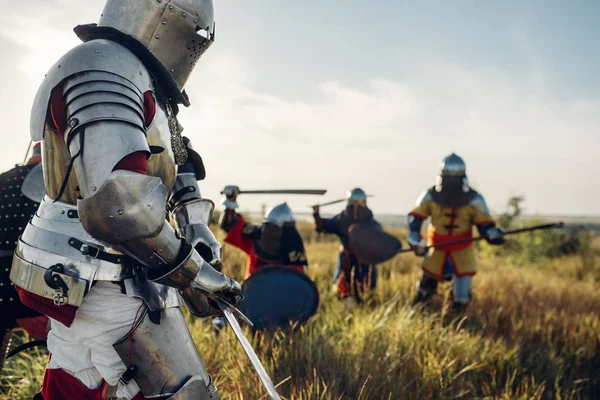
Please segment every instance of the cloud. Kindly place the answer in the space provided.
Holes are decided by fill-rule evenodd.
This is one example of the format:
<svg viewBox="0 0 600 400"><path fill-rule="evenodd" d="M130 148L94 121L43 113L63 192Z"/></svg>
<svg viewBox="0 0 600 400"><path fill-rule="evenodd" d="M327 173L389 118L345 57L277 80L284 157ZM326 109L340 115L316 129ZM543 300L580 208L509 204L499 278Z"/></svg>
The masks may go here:
<svg viewBox="0 0 600 400"><path fill-rule="evenodd" d="M201 185L204 195L215 199L224 184L234 183L246 188L277 187L322 187L330 189L329 198L341 197L350 187L361 186L377 196L370 201L376 212L406 213L422 190L433 184L439 161L447 153L456 151L466 159L470 178L484 194L493 209L500 210L509 195L522 192L527 196L530 212L597 213L598 188L593 183L599 166L600 99L565 99L552 97L552 83L544 74L544 68L534 68L520 77L498 68L478 68L446 62L423 60L419 72L410 77L381 78L365 71L361 80L349 82L334 79L309 82L301 97L287 90L285 81L278 82L282 90L272 94L257 84L268 60L241 59L236 49L221 47L218 42L200 61L187 89L193 106L180 112L183 125L207 164L209 177ZM6 16L8 23L0 27L0 56L14 61L0 66L0 82L5 92L0 98L0 115L9 134L3 135L8 145L0 148L3 169L18 161L26 146L30 104L43 75L58 56L78 42L71 31L70 10L75 2L64 0L46 8L47 1L38 1L39 8L30 20L24 5L19 5ZM285 199L301 211L315 199L280 197L256 198L240 198L242 206L254 208L265 201L272 205ZM80 21L94 21L102 5L97 2L83 1L77 4ZM303 72L300 64L297 70L289 70L289 81ZM524 51L529 51L526 40L516 33ZM27 29L28 25L37 27L33 34Z"/></svg>
<svg viewBox="0 0 600 400"><path fill-rule="evenodd" d="M202 78L202 85L194 83L189 90L194 102L194 93L207 93L195 101L195 111L183 111L188 134L197 142L209 143L212 150L206 154L210 169L222 172L231 181L270 186L327 185L336 195L355 185L365 185L372 193L386 193L372 202L386 212L406 212L420 191L433 183L440 157L457 150L467 160L472 181L487 195L493 208L501 210L508 195L524 192L529 200L530 212L594 212L593 197L596 189L584 186L590 169L600 167L596 156L599 146L600 117L596 111L600 105L598 100L566 100L549 97L548 86L541 86L537 76L518 81L499 69L474 71L455 65L424 66L421 78L409 81L370 78L353 86L333 81L314 84L313 95L306 98L267 94L252 86L252 80L230 78L221 70ZM207 185L214 194L220 185L211 180ZM229 68L237 64L229 54ZM260 201L248 199L253 207Z"/></svg>

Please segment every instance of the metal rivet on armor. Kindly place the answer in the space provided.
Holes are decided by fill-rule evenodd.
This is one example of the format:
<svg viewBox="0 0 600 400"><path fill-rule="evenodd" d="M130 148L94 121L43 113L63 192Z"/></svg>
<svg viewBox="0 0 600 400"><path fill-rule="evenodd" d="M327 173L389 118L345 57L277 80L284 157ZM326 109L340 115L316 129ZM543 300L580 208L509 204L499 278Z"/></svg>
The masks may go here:
<svg viewBox="0 0 600 400"><path fill-rule="evenodd" d="M44 294L47 295L49 293L46 291L44 291Z"/></svg>
<svg viewBox="0 0 600 400"><path fill-rule="evenodd" d="M93 187L93 191L96 191L97 189L97 187Z"/></svg>
<svg viewBox="0 0 600 400"><path fill-rule="evenodd" d="M159 35L155 35L155 38L158 39L159 39Z"/></svg>
<svg viewBox="0 0 600 400"><path fill-rule="evenodd" d="M61 67L60 63L57 68L61 68Z"/></svg>
<svg viewBox="0 0 600 400"><path fill-rule="evenodd" d="M194 23L197 23L197 19L194 19Z"/></svg>
<svg viewBox="0 0 600 400"><path fill-rule="evenodd" d="M186 17L187 14L184 12L182 14L183 17Z"/></svg>
<svg viewBox="0 0 600 400"><path fill-rule="evenodd" d="M67 122L70 128L74 128L75 127L79 124L79 120L77 118L73 118Z"/></svg>
<svg viewBox="0 0 600 400"><path fill-rule="evenodd" d="M162 24L165 25L167 24L167 21L162 21Z"/></svg>
<svg viewBox="0 0 600 400"><path fill-rule="evenodd" d="M142 75L143 74L142 71L139 71L139 75Z"/></svg>
<svg viewBox="0 0 600 400"><path fill-rule="evenodd" d="M172 12L173 8L174 10L173 6L169 6L169 8Z"/></svg>
<svg viewBox="0 0 600 400"><path fill-rule="evenodd" d="M98 54L99 52L99 50L95 50L95 53Z"/></svg>
<svg viewBox="0 0 600 400"><path fill-rule="evenodd" d="M174 69L171 69L170 72L173 73L175 72Z"/></svg>
<svg viewBox="0 0 600 400"><path fill-rule="evenodd" d="M123 215L123 210L118 210L118 214L121 215Z"/></svg>

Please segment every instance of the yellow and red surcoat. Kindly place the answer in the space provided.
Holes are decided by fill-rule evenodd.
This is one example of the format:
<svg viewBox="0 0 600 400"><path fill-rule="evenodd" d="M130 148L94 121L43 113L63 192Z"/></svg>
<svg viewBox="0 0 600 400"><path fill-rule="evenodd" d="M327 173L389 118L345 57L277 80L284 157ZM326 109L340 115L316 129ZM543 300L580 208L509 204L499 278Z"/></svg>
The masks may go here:
<svg viewBox="0 0 600 400"><path fill-rule="evenodd" d="M471 238L473 234L473 226L496 225L486 206L483 208L474 203L459 207L443 206L433 200L429 199L416 206L409 214L422 221L426 219L431 218L428 228L428 245L435 245L463 239ZM424 260L423 267L425 272L440 280L444 278L444 270L449 260L453 268L453 274L459 277L473 275L477 272L477 263L473 243L470 242L433 249Z"/></svg>

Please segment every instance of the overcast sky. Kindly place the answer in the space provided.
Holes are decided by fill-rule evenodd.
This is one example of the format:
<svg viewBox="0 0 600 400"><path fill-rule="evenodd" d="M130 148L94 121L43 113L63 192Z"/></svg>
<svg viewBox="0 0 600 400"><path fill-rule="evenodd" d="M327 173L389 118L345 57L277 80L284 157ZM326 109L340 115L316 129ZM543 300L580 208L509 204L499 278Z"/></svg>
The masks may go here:
<svg viewBox="0 0 600 400"><path fill-rule="evenodd" d="M509 195L525 194L528 213L557 214L600 214L600 40L600 1L460 1L456 2L381 0L368 2L352 0L215 0L217 41L201 59L186 88L193 106L180 112L181 123L206 162L209 178L200 185L204 196L219 201L218 191L226 184L237 184L243 189L282 188L325 188L330 190L323 198L292 196L286 198L296 211L308 211L307 204L342 197L347 189L358 185L376 196L369 202L375 213L408 213L419 193L434 183L440 159L454 150L465 159L470 180L481 191L494 211L502 211ZM96 22L104 4L103 0L0 0L4 16L0 29L0 115L4 128L0 159L2 170L22 160L27 146L30 107L37 88L48 68L66 51L79 43L71 28L80 23ZM263 202L273 206L284 197L247 195L239 198L242 208L256 208Z"/></svg>

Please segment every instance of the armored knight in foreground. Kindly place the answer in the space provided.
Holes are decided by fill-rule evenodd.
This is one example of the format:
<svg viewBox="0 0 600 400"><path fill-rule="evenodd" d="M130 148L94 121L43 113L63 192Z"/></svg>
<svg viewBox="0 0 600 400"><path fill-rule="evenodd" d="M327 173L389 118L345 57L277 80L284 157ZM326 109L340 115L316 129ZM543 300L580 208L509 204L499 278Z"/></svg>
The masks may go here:
<svg viewBox="0 0 600 400"><path fill-rule="evenodd" d="M319 205L313 207L313 214L318 232L334 234L338 236L341 242L340 250L334 274L334 283L340 299L345 299L351 305L353 297L359 303L365 291L375 289L377 282L377 270L375 265L361 263L350 249L348 235L348 231L351 225L358 223L380 225L373 219L373 214L367 206L367 195L361 188L355 188L347 193L347 205L345 210L331 219L321 218Z"/></svg>
<svg viewBox="0 0 600 400"><path fill-rule="evenodd" d="M190 105L183 88L196 63L215 38L212 0L107 0L99 24L77 26L75 31L84 43L69 51L51 68L36 95L31 118L32 140L43 140L43 160L46 197L19 239L10 275L24 304L52 318L48 346L51 356L45 372L42 393L44 399L101 399L103 385L117 386L117 397L127 398L219 399L178 308L184 300L193 315L202 317L220 313L206 295L216 293L236 303L241 285L212 268L220 263L220 245L206 226L214 204L201 198L197 183L206 174L200 157L183 138L176 116L179 104Z"/></svg>
<svg viewBox="0 0 600 400"><path fill-rule="evenodd" d="M465 307L471 299L471 281L477 270L476 260L472 242L436 248L428 255L425 250L426 245L421 236L421 227L424 220L431 218L428 230L428 245L436 245L472 237L472 225L476 226L480 234L491 244L498 245L504 242L503 232L497 228L482 195L470 188L466 174L466 165L460 157L453 153L442 160L440 173L435 186L424 192L417 201L416 206L408 215L409 231L408 241L416 255L426 257L423 263L423 274L418 286L415 303L428 301L437 290L438 281L453 280L452 293L453 308L460 310Z"/></svg>
<svg viewBox="0 0 600 400"><path fill-rule="evenodd" d="M3 345L0 349L0 371L1 371L12 329L20 327L38 339L45 339L49 329L49 318L37 312L22 304L9 276L14 252L18 239L24 228L35 212L44 195L44 190L41 160L41 146L37 143L33 149L33 153L24 165L18 165L0 175L0 319L0 341Z"/></svg>
<svg viewBox="0 0 600 400"><path fill-rule="evenodd" d="M246 277L267 265L281 265L288 266L302 272L308 265L302 238L296 228L295 216L286 202L267 210L263 224L258 226L247 223L244 217L235 211L238 207L237 197L241 190L236 186L227 186L223 191L226 197L223 203L226 208L222 216L220 226L227 234L225 241L245 252L248 256L248 260L246 272Z"/></svg>

